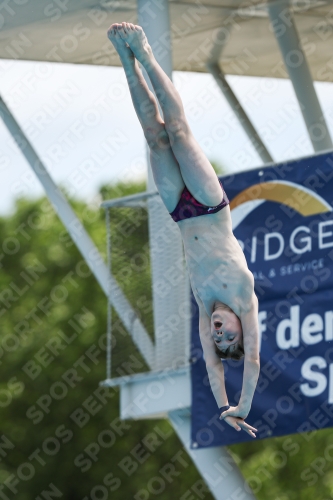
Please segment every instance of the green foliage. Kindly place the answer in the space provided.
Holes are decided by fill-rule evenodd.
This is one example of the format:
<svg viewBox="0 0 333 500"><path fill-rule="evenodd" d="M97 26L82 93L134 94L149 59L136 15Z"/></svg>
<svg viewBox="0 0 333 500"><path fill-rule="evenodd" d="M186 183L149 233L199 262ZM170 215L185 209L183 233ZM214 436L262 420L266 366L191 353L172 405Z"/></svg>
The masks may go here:
<svg viewBox="0 0 333 500"><path fill-rule="evenodd" d="M140 490L160 491L159 498L166 500L184 493L201 479L168 422L164 420L120 422L119 417L118 389L99 388L99 382L105 379L105 364L106 298L48 201L44 198L35 202L19 200L14 216L0 219L2 242L1 279L1 330L0 359L2 370L0 390L1 426L0 436L2 467L0 475L3 488L0 492L1 498L24 500L51 498L64 498L74 500L110 498L117 500L132 498ZM113 247L112 271L148 330L152 333L152 321L149 260L147 246L148 240L147 217L143 209L133 217L133 209L111 209ZM145 371L147 367L113 310L115 353L113 361L113 376L136 371ZM105 211L89 209L81 203L71 200L72 205L102 254L106 255ZM144 185L121 185L105 188L101 192L104 198L120 197L144 190ZM175 467L175 475L167 479L162 468L168 464Z"/></svg>
<svg viewBox="0 0 333 500"><path fill-rule="evenodd" d="M132 499L143 489L142 498L168 500L172 498L213 498L210 494L200 495L201 478L166 420L120 422L119 417L118 390L99 387L99 382L105 378L106 298L47 200L43 199L34 202L19 200L14 216L0 219L0 230L2 238L1 279L1 334L0 357L2 372L0 390L2 482L1 498L24 500L47 498L46 491L60 491L63 498L74 500L101 499ZM230 451L259 500L329 499L333 497L333 438L329 429L320 431L230 446ZM153 334L147 215L143 210L122 209L111 209L112 255L112 272L149 332ZM113 376L131 373L133 365L135 371L145 371L147 367L113 310L114 339ZM89 209L81 203L71 200L73 207L104 257L106 253L104 210ZM103 199L119 197L145 190L145 185L119 185L101 189ZM174 466L174 475L167 474Z"/></svg>
<svg viewBox="0 0 333 500"><path fill-rule="evenodd" d="M310 500L314 498L322 500L332 498L333 492L332 464L333 458L333 438L331 429L322 429L304 433L263 440L257 442L234 445L230 447L235 459L239 464L243 474L259 500L269 499L282 500Z"/></svg>

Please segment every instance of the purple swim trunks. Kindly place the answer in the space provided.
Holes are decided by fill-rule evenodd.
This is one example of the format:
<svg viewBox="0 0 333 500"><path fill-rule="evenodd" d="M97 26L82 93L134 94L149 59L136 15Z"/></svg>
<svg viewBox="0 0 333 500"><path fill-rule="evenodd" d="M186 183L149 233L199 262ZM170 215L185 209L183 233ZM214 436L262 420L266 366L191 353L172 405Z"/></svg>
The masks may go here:
<svg viewBox="0 0 333 500"><path fill-rule="evenodd" d="M185 185L185 187L181 195L181 197L176 207L172 213L169 213L175 222L194 217L215 213L221 210L230 203L223 187L221 180L219 180L222 190L223 195L222 202L218 205L214 207L209 207L204 205L199 202L193 197L189 191Z"/></svg>

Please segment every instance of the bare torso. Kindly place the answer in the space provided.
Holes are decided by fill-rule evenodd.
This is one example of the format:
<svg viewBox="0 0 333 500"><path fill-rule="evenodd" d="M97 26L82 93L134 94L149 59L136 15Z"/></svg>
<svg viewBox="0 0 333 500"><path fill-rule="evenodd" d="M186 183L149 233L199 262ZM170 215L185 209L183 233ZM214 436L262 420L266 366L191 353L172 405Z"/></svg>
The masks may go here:
<svg viewBox="0 0 333 500"><path fill-rule="evenodd" d="M215 302L219 301L229 306L239 318L248 308L253 298L253 275L249 270L242 250L237 240L232 233L232 226L229 205L216 213L183 220L177 223L182 235L190 280L194 294L203 304L207 314L211 316Z"/></svg>

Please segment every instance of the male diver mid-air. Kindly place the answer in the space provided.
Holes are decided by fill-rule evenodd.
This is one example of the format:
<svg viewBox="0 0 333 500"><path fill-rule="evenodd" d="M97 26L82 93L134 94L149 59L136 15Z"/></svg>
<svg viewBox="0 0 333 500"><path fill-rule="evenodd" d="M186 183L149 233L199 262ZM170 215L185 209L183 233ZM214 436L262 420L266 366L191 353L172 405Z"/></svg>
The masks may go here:
<svg viewBox="0 0 333 500"><path fill-rule="evenodd" d="M257 430L245 422L250 410L260 370L258 323L258 301L254 291L254 278L248 267L242 249L233 234L228 198L213 168L191 132L178 91L157 62L143 30L140 26L124 22L112 24L108 31L108 36L118 53L126 75L134 107L150 149L150 161L154 179L161 198L174 221L178 224L182 237L192 290L199 307L199 332L211 388L223 420L237 430L243 429L254 438ZM221 358L241 359L243 356L244 360L243 384L238 406L229 407L225 388L224 369ZM149 77L163 112L163 120L160 114L154 94L150 91L137 62L144 67Z"/></svg>

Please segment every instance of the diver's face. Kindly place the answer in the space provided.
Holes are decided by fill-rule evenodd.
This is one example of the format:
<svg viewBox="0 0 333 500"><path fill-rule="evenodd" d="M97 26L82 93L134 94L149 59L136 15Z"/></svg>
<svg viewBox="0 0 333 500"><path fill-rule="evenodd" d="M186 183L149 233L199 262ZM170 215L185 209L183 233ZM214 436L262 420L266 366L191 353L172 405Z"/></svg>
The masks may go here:
<svg viewBox="0 0 333 500"><path fill-rule="evenodd" d="M239 343L243 347L243 334L240 320L232 311L221 309L216 309L211 317L211 332L215 343L219 350L223 352L230 347L230 352L236 349Z"/></svg>

